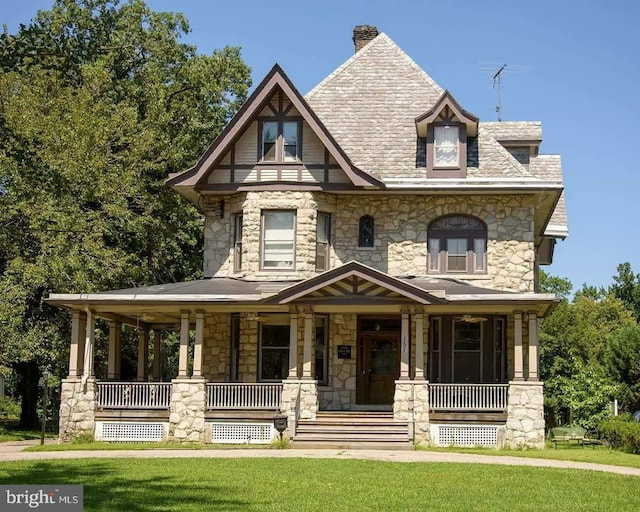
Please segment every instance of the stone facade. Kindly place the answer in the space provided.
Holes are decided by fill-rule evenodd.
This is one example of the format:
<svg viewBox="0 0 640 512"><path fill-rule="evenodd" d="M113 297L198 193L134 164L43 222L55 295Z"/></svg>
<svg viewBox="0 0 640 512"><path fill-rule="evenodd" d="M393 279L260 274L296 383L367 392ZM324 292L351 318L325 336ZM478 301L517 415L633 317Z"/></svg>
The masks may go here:
<svg viewBox="0 0 640 512"><path fill-rule="evenodd" d="M525 447L543 449L545 445L545 426L543 406L543 383L531 381L511 381L509 388L506 429L505 436L505 443L508 448L520 448Z"/></svg>
<svg viewBox="0 0 640 512"><path fill-rule="evenodd" d="M319 387L320 408L324 410L349 410L352 404L356 404L356 390L357 316L353 314L333 314L330 318L329 357L329 372L328 385ZM352 359L339 359L337 351L338 345L347 345L351 347Z"/></svg>
<svg viewBox="0 0 640 512"><path fill-rule="evenodd" d="M230 375L230 356L231 316L228 314L206 314L205 319L203 354L203 375L209 382L228 382Z"/></svg>
<svg viewBox="0 0 640 512"><path fill-rule="evenodd" d="M173 379L172 384L172 389L169 422L169 439L180 442L205 442L205 424L206 392L206 381L202 379Z"/></svg>
<svg viewBox="0 0 640 512"><path fill-rule="evenodd" d="M397 380L395 384L393 411L394 420L408 422L410 426L410 433L413 432L413 441L417 444L428 444L430 439L429 406L429 399L428 382L424 380Z"/></svg>
<svg viewBox="0 0 640 512"><path fill-rule="evenodd" d="M281 408L281 412L288 416L288 424L291 437L295 436L295 431L298 419L309 420L315 419L318 411L318 390L317 381L313 380L307 380L287 379L283 381L283 386Z"/></svg>
<svg viewBox="0 0 640 512"><path fill-rule="evenodd" d="M63 379L61 387L61 401L59 419L59 432L60 440L64 442L76 437L81 434L85 434L94 435L95 427L95 418L97 391L96 380L92 378L85 381L80 378L76 379Z"/></svg>
<svg viewBox="0 0 640 512"><path fill-rule="evenodd" d="M224 208L212 206L205 216L205 276L233 276L264 280L279 280L308 278L316 275L315 260L316 220L318 211L332 213L332 234L331 265L332 269L353 259L391 275L426 275L427 261L427 225L433 220L443 215L464 214L475 216L486 223L488 232L487 253L487 274L455 277L462 279L469 279L478 286L522 292L534 292L534 272L535 260L533 219L535 206L530 196L386 196L380 193L374 196L350 195L333 196L325 193L303 192L251 192L224 198ZM287 209L296 211L296 260L294 271L264 272L260 268L261 211L267 209ZM242 253L242 269L238 273L233 270L233 229L232 214L243 212ZM373 248L357 248L359 218L364 215L371 215L375 221L375 244Z"/></svg>

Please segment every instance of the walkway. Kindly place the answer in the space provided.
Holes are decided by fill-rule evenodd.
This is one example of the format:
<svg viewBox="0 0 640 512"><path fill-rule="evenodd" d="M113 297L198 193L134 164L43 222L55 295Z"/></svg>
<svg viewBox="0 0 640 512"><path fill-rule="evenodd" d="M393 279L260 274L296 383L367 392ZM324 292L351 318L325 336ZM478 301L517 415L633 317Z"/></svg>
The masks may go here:
<svg viewBox="0 0 640 512"><path fill-rule="evenodd" d="M467 454L446 452L416 451L353 450L315 449L287 449L283 450L269 449L209 449L191 450L169 449L92 451L34 452L23 452L24 447L39 443L32 441L23 441L19 442L0 443L0 462L9 461L30 461L60 459L95 458L310 458L323 459L327 458L344 460L361 459L395 462L452 463L467 463L576 469L606 472L640 477L640 468L624 467L582 462L527 458L522 457Z"/></svg>

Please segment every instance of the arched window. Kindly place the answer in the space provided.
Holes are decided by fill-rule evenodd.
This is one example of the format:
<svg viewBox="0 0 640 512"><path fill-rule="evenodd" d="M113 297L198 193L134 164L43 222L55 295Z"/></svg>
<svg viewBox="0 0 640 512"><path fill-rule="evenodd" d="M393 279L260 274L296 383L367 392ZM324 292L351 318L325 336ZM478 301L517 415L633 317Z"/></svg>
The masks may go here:
<svg viewBox="0 0 640 512"><path fill-rule="evenodd" d="M465 274L486 273L487 229L485 223L474 217L463 215L450 215L441 217L429 223L428 232L428 273L460 273Z"/></svg>
<svg viewBox="0 0 640 512"><path fill-rule="evenodd" d="M365 215L360 218L359 223L359 247L374 247L374 220L372 216L368 215Z"/></svg>

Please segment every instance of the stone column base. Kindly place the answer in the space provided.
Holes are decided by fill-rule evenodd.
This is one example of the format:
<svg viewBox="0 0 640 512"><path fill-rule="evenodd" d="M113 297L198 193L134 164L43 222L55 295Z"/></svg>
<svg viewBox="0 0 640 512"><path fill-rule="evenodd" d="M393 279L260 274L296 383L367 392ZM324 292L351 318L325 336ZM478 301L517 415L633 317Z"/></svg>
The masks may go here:
<svg viewBox="0 0 640 512"><path fill-rule="evenodd" d="M512 448L528 448L543 449L545 445L545 429L543 399L543 383L538 381L511 381L509 384L506 428L504 441L506 446Z"/></svg>
<svg viewBox="0 0 640 512"><path fill-rule="evenodd" d="M288 418L289 432L291 437L295 436L298 419L312 420L316 419L318 408L318 391L317 380L293 379L287 379L283 381L283 387L281 405L281 410L283 414L287 414Z"/></svg>
<svg viewBox="0 0 640 512"><path fill-rule="evenodd" d="M430 439L429 404L429 398L428 381L424 380L396 380L395 385L394 402L393 406L394 420L408 422L410 438L417 444L428 444Z"/></svg>
<svg viewBox="0 0 640 512"><path fill-rule="evenodd" d="M82 434L95 436L95 417L97 393L96 378L89 378L84 380L81 378L71 378L69 379L63 379L61 385L61 397L59 417L59 436L61 441L66 442Z"/></svg>
<svg viewBox="0 0 640 512"><path fill-rule="evenodd" d="M181 378L172 380L172 387L169 422L169 441L192 442L202 443L206 442L205 435L206 384L206 379Z"/></svg>

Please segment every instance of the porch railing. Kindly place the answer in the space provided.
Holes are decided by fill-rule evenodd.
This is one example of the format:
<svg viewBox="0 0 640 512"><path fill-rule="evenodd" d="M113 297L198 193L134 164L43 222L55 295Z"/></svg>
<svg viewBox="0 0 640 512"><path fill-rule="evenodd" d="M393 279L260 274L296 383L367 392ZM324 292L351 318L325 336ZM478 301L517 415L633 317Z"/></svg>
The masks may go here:
<svg viewBox="0 0 640 512"><path fill-rule="evenodd" d="M281 404L282 384L274 384L250 383L246 384L226 383L209 383L207 386L207 409L279 409Z"/></svg>
<svg viewBox="0 0 640 512"><path fill-rule="evenodd" d="M431 410L448 411L456 411L460 410L469 411L503 411L507 409L508 388L508 384L429 384L429 398Z"/></svg>
<svg viewBox="0 0 640 512"><path fill-rule="evenodd" d="M97 399L99 408L108 409L167 409L170 407L171 393L171 383L133 382L97 382L98 394Z"/></svg>

